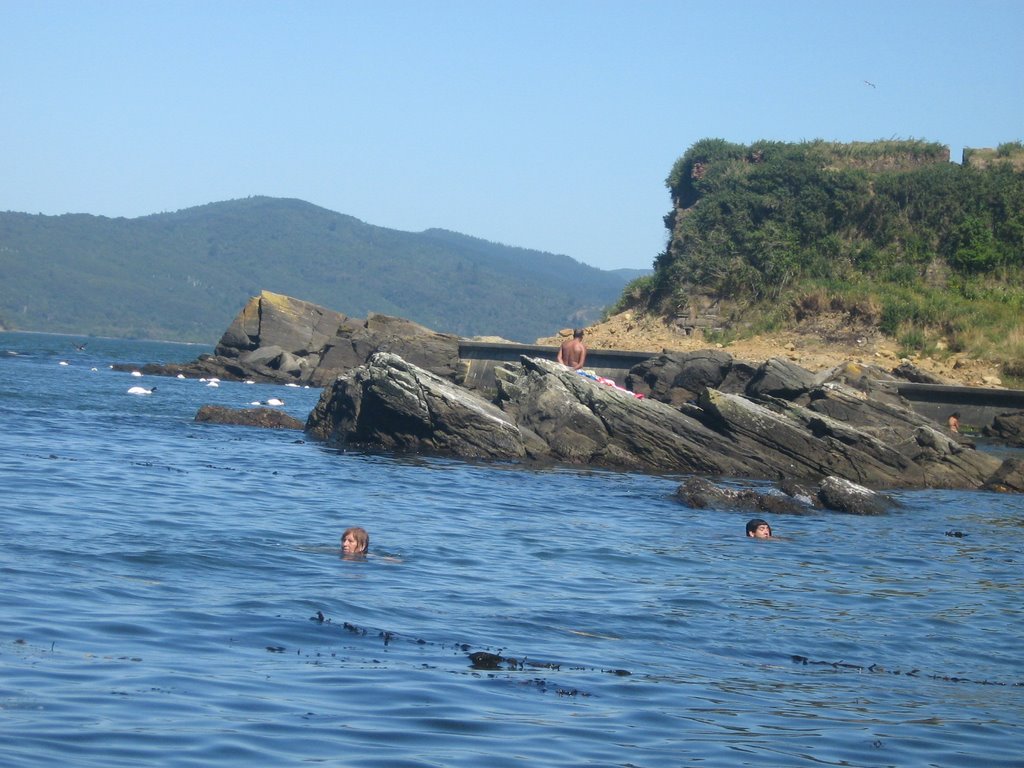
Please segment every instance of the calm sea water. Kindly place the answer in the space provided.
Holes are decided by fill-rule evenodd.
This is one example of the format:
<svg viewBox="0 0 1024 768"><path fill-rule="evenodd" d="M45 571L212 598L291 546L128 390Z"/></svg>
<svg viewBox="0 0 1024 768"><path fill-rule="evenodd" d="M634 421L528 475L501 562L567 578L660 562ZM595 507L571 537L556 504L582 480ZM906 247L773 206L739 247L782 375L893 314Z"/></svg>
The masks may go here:
<svg viewBox="0 0 1024 768"><path fill-rule="evenodd" d="M320 394L316 390L132 376L110 370L109 363L187 361L203 347L93 339L79 352L68 337L0 333L0 764L7 766L301 766L908 766L1024 766L1024 567L1024 498L980 493L926 491L898 493L901 508L880 519L822 515L773 519L777 542L744 539L744 514L689 509L671 498L681 478L588 470L538 469L327 450L294 432L195 424L194 413L204 403L238 406L280 395L288 412L304 419ZM372 556L361 563L339 558L338 537L352 523L370 530ZM482 650L518 660L516 668L473 669L468 655ZM125 394L132 385L157 386L151 397Z"/></svg>

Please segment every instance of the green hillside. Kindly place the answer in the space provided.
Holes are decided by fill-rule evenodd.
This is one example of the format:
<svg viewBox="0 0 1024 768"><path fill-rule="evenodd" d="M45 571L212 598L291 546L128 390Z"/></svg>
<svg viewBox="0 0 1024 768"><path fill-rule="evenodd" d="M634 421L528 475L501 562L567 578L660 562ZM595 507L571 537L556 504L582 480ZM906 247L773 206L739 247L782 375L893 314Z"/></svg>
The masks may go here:
<svg viewBox="0 0 1024 768"><path fill-rule="evenodd" d="M874 325L900 341L906 349L939 354L964 351L1004 362L1005 372L1020 377L1024 346L1024 145L1015 141L991 150L965 150L965 164L951 164L946 146L916 140L839 144L816 141L798 143L758 142L748 146L709 138L693 145L675 164L667 180L674 206L664 221L671 234L669 246L655 261L655 273L629 285L619 306L631 305L676 318L716 302L721 308L716 333L723 335L768 331L823 312L845 313L850 324Z"/></svg>
<svg viewBox="0 0 1024 768"><path fill-rule="evenodd" d="M625 284L643 272L630 270L603 271L564 256L505 246L441 230L412 233L381 228L298 200L256 197L132 219L73 214L58 216L0 213L0 328L214 343L249 297L264 289L306 300L361 318L372 311L404 317L440 331L465 335L495 335L528 343L557 329L599 319L602 309L616 300Z"/></svg>

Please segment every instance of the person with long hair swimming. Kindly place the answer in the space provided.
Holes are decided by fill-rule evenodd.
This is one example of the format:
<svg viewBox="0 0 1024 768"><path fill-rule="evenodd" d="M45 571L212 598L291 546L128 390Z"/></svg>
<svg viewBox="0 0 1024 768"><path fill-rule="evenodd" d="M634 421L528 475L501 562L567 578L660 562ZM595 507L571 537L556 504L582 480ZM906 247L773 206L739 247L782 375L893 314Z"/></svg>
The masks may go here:
<svg viewBox="0 0 1024 768"><path fill-rule="evenodd" d="M341 548L343 556L365 557L368 549L369 537L367 531L361 527L350 527L345 530L341 538Z"/></svg>

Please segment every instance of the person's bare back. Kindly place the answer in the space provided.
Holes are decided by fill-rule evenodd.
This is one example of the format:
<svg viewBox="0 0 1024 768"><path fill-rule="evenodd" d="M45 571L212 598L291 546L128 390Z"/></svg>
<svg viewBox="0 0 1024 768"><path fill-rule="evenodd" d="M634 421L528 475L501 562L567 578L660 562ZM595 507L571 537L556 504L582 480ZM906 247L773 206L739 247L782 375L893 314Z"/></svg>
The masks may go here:
<svg viewBox="0 0 1024 768"><path fill-rule="evenodd" d="M587 351L586 347L582 340L584 333L583 329L576 328L573 333L573 337L562 343L557 356L557 361L575 370L581 369L585 365Z"/></svg>

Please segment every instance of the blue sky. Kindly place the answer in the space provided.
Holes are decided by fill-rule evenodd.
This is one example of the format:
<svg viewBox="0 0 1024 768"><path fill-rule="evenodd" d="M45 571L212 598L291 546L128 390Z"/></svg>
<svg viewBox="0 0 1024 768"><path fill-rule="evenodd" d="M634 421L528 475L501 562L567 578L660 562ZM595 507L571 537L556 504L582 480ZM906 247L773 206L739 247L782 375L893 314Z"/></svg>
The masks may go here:
<svg viewBox="0 0 1024 768"><path fill-rule="evenodd" d="M441 227L488 240L563 254L600 268L648 268L666 243L662 217L671 207L664 181L676 159L701 138L716 137L735 142L915 138L948 144L956 162L964 149L1024 139L1024 3L1014 0L675 1L533 0L374 0L367 2L276 2L221 0L0 0L0 210L133 217L252 195L298 198L376 225L410 231Z"/></svg>

